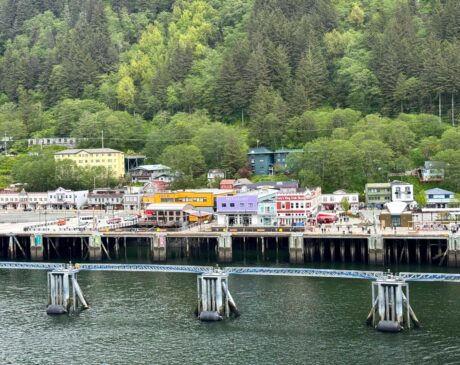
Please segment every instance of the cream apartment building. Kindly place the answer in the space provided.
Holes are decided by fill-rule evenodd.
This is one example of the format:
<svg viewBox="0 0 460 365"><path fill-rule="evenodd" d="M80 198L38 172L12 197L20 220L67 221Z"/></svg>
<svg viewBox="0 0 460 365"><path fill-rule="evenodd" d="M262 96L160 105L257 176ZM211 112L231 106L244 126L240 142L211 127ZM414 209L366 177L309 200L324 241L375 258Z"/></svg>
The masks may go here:
<svg viewBox="0 0 460 365"><path fill-rule="evenodd" d="M124 162L124 153L110 148L99 148L95 149L69 149L58 152L54 155L56 161L67 159L74 161L79 167L88 167L103 166L113 173L114 176L118 178L123 177L125 173Z"/></svg>

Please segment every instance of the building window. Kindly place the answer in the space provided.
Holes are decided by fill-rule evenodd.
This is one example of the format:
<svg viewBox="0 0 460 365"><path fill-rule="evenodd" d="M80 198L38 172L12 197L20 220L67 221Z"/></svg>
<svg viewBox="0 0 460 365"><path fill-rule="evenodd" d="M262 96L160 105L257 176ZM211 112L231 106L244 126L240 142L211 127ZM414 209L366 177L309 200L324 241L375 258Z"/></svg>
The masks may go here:
<svg viewBox="0 0 460 365"><path fill-rule="evenodd" d="M222 203L222 207L226 207L227 206L226 203Z"/></svg>
<svg viewBox="0 0 460 365"><path fill-rule="evenodd" d="M229 206L231 207L235 207L235 204L234 203L230 203Z"/></svg>

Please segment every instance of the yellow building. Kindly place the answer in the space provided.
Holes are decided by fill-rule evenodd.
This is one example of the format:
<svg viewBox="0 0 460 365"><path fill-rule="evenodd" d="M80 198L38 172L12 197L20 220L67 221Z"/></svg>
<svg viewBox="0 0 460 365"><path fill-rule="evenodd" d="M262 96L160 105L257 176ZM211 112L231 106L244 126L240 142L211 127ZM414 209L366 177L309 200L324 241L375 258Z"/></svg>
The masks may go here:
<svg viewBox="0 0 460 365"><path fill-rule="evenodd" d="M144 196L143 201L144 205L154 203L158 204L165 203L184 203L193 205L196 208L205 208L202 210L213 211L215 197L220 196L231 195L235 192L231 190L211 189L198 189L196 190L189 190L170 192L159 192L149 196Z"/></svg>
<svg viewBox="0 0 460 365"><path fill-rule="evenodd" d="M54 156L56 161L67 159L74 161L79 167L92 167L101 166L107 168L117 178L123 177L125 173L124 160L124 153L110 148L98 148L96 149L70 149L57 152Z"/></svg>

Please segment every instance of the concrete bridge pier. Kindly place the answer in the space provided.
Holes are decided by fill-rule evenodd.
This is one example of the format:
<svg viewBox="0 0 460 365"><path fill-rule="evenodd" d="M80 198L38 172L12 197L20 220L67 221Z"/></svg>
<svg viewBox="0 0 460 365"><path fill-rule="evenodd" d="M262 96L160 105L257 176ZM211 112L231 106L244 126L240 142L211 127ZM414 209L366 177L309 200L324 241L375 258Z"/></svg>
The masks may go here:
<svg viewBox="0 0 460 365"><path fill-rule="evenodd" d="M167 235L163 233L160 233L155 235L150 239L151 257L153 261L166 261L167 239Z"/></svg>
<svg viewBox="0 0 460 365"><path fill-rule="evenodd" d="M379 235L375 234L368 237L368 256L369 264L383 264L384 262L384 250L383 239L382 235Z"/></svg>
<svg viewBox="0 0 460 365"><path fill-rule="evenodd" d="M289 238L289 259L291 263L303 263L304 261L304 240L303 233L292 233Z"/></svg>
<svg viewBox="0 0 460 365"><path fill-rule="evenodd" d="M232 237L230 233L222 233L218 238L217 248L218 260L220 262L231 262L232 260Z"/></svg>
<svg viewBox="0 0 460 365"><path fill-rule="evenodd" d="M449 233L447 249L448 247L448 256L447 265L452 267L459 266L460 266L460 235L454 234L450 234Z"/></svg>
<svg viewBox="0 0 460 365"><path fill-rule="evenodd" d="M40 234L30 235L30 256L32 261L42 261L43 259L44 250L43 243L43 238Z"/></svg>
<svg viewBox="0 0 460 365"><path fill-rule="evenodd" d="M89 260L94 261L101 261L102 259L102 236L96 234L89 237L88 251L89 255Z"/></svg>
<svg viewBox="0 0 460 365"><path fill-rule="evenodd" d="M203 321L216 321L221 320L226 317L227 319L232 314L238 317L239 313L238 310L228 288L228 275L219 269L212 272L202 274L197 277L197 289L198 301L197 314L199 319Z"/></svg>
<svg viewBox="0 0 460 365"><path fill-rule="evenodd" d="M48 301L47 314L52 315L56 315L68 313L72 310L76 312L79 300L83 309L87 309L88 305L84 297L81 289L77 281L77 270L70 268L65 269L58 269L48 273Z"/></svg>
<svg viewBox="0 0 460 365"><path fill-rule="evenodd" d="M411 320L417 328L419 326L419 322L409 303L409 286L405 281L397 277L389 276L372 283L372 307L367 319L367 322L380 331L387 332L398 332L405 328L411 328Z"/></svg>

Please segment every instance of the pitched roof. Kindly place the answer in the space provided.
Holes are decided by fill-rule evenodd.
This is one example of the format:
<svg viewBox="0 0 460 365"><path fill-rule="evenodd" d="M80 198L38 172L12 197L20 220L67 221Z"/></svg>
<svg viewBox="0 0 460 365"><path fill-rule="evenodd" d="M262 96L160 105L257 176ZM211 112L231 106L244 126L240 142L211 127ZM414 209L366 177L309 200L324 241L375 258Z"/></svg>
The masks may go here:
<svg viewBox="0 0 460 365"><path fill-rule="evenodd" d="M150 203L152 204L148 204L145 208L145 210L151 210L156 211L154 210L165 211L175 211L190 210L194 208L193 205L185 203Z"/></svg>
<svg viewBox="0 0 460 365"><path fill-rule="evenodd" d="M95 149L68 149L55 153L55 155L72 154L76 154L82 151L90 154L101 153L123 153L120 151L108 148L97 148Z"/></svg>
<svg viewBox="0 0 460 365"><path fill-rule="evenodd" d="M167 166L160 164L154 164L152 165L141 165L137 167L132 169L133 170L146 170L146 171L171 170L171 168Z"/></svg>
<svg viewBox="0 0 460 365"><path fill-rule="evenodd" d="M453 195L454 193L450 191L445 190L440 188L434 188L426 191L426 194L439 195Z"/></svg>
<svg viewBox="0 0 460 365"><path fill-rule="evenodd" d="M412 185L412 184L402 181L396 180L395 180L391 182L391 185Z"/></svg>

